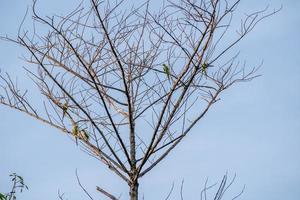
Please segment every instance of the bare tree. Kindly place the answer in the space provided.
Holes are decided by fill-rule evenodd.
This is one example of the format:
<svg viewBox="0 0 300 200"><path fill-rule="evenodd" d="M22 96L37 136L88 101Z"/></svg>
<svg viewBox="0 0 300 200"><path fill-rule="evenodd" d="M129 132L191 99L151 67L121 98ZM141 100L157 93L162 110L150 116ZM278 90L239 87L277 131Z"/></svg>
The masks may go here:
<svg viewBox="0 0 300 200"><path fill-rule="evenodd" d="M249 81L256 77L257 67L248 68L237 60L238 54L233 55L230 50L234 47L262 20L278 11L268 11L267 8L245 16L241 21L239 29L233 35L230 31L233 14L240 0L228 2L224 0L194 0L166 1L160 11L154 12L149 1L128 10L127 0L110 1L91 0L80 3L76 9L64 16L41 16L36 9L37 0L34 0L32 10L33 22L36 28L32 31L25 31L21 28L16 39L9 37L1 38L13 42L25 48L31 54L26 60L30 65L26 70L40 92L43 108L33 104L25 91L20 90L17 85L8 74L1 74L1 104L20 111L65 133L73 138L77 145L90 155L98 159L129 185L129 195L131 200L138 200L139 179L143 177L165 158L187 135L219 99L221 93L236 83ZM97 190L110 199L117 200L115 196L97 186Z"/></svg>

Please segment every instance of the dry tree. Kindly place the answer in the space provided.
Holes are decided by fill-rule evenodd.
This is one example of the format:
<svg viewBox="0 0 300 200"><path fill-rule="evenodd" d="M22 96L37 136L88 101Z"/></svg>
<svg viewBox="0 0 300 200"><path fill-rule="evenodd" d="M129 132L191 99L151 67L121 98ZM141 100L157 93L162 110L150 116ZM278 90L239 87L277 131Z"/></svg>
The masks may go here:
<svg viewBox="0 0 300 200"><path fill-rule="evenodd" d="M69 136L88 154L98 159L115 174L128 184L130 200L138 200L139 181L164 159L192 130L219 99L221 93L236 83L249 81L257 76L257 67L248 68L237 60L239 54L233 54L231 50L262 20L278 11L265 9L245 16L236 32L230 31L233 14L240 1L214 0L183 0L165 1L159 11L155 11L150 0L138 5L128 7L129 1L123 0L114 1L84 0L71 12L63 16L42 16L38 11L34 0L32 8L32 18L35 29L29 32L21 28L16 38L6 36L1 38L25 48L30 55L26 59L28 66L26 70L40 92L43 107L38 106L31 101L30 94L21 90L8 74L1 74L1 90L0 103L24 113L61 131ZM117 199L115 196L101 188L96 189L110 199Z"/></svg>

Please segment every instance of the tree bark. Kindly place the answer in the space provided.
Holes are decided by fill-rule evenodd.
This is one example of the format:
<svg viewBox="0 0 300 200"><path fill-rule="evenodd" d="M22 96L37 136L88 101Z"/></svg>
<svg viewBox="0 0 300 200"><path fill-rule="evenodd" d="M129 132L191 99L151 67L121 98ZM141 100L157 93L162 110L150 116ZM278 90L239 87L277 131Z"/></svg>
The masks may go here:
<svg viewBox="0 0 300 200"><path fill-rule="evenodd" d="M138 200L138 187L139 185L137 181L136 181L130 185L130 189L129 193L130 197L130 200Z"/></svg>

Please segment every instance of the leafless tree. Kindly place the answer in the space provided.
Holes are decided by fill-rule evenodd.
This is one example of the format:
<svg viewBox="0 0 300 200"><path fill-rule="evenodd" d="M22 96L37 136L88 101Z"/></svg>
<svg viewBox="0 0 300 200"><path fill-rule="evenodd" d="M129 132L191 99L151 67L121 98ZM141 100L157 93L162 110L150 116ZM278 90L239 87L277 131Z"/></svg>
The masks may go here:
<svg viewBox="0 0 300 200"><path fill-rule="evenodd" d="M35 29L30 32L20 28L17 38L1 37L25 48L31 55L25 59L29 64L26 70L40 92L43 108L33 104L27 91L22 91L8 74L1 74L1 104L22 112L67 134L88 154L98 159L129 186L129 195L131 200L138 200L139 181L168 155L188 134L218 100L221 93L236 83L250 81L257 76L257 67L248 68L237 60L238 56L231 51L259 22L278 11L265 9L246 15L241 21L240 26L234 34L230 31L233 14L240 1L214 0L184 0L164 1L160 11L154 11L149 0L130 9L126 0L106 1L95 0L83 1L71 12L63 16L43 16L38 13L36 0L33 0L32 17ZM115 196L97 186L97 190L110 199L117 199Z"/></svg>

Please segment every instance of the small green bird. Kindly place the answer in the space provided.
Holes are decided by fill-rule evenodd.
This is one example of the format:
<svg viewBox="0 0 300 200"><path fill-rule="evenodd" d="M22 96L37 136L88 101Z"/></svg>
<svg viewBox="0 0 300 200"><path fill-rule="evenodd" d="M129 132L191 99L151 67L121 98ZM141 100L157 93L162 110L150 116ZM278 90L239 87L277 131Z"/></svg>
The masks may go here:
<svg viewBox="0 0 300 200"><path fill-rule="evenodd" d="M168 65L164 64L163 65L163 69L165 73L167 76L168 80L170 80L170 74L171 76L170 70Z"/></svg>
<svg viewBox="0 0 300 200"><path fill-rule="evenodd" d="M79 129L77 124L73 124L72 131L72 135L75 137L76 145L78 145L78 141L77 141L79 134Z"/></svg>
<svg viewBox="0 0 300 200"><path fill-rule="evenodd" d="M201 70L203 74L207 75L206 71L208 67L208 64L207 63L203 63L201 67Z"/></svg>
<svg viewBox="0 0 300 200"><path fill-rule="evenodd" d="M89 136L86 131L86 129L85 131L84 129L80 131L79 134L79 138L84 141L87 142L89 140Z"/></svg>
<svg viewBox="0 0 300 200"><path fill-rule="evenodd" d="M67 112L68 108L68 104L66 101L62 106L63 114L63 118L64 118Z"/></svg>

